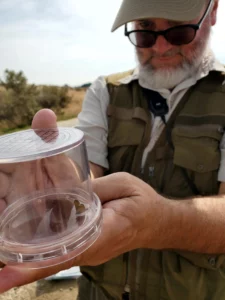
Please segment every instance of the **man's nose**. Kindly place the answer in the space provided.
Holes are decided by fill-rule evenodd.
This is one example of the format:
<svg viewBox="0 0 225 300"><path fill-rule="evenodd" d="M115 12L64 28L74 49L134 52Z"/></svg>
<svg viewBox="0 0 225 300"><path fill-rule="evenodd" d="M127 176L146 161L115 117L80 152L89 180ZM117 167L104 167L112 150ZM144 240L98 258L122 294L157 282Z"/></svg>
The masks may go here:
<svg viewBox="0 0 225 300"><path fill-rule="evenodd" d="M165 37L160 35L160 36L157 37L156 42L153 46L152 49L157 54L162 55L169 51L173 48L173 45L172 45L167 41Z"/></svg>

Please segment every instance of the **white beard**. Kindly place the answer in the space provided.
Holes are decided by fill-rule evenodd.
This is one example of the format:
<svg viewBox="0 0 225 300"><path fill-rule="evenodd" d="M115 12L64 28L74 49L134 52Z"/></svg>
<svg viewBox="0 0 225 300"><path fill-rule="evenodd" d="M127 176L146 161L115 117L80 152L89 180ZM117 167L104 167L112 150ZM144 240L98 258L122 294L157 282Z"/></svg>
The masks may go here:
<svg viewBox="0 0 225 300"><path fill-rule="evenodd" d="M176 68L168 70L158 69L160 70L154 70L148 67L144 66L145 67L139 66L139 81L141 86L146 86L146 85L151 87L154 89L171 89L173 88L182 82L186 79L190 77L194 74L195 68L186 64L181 67Z"/></svg>
<svg viewBox="0 0 225 300"><path fill-rule="evenodd" d="M182 82L189 78L194 77L198 74L198 72L204 69L210 68L212 61L212 53L209 47L209 41L205 45L203 51L197 51L193 54L191 62L183 62L180 66L176 67L171 67L166 69L160 68L162 69L155 69L149 64L143 66L139 63L139 81L141 86L146 87L150 87L155 90L162 89L172 89L178 85Z"/></svg>

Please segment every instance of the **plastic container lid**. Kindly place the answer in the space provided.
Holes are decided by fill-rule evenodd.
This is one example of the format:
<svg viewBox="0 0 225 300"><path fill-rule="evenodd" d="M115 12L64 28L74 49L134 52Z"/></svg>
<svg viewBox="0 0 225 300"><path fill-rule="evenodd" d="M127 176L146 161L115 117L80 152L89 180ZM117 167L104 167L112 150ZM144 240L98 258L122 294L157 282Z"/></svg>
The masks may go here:
<svg viewBox="0 0 225 300"><path fill-rule="evenodd" d="M0 163L11 163L34 160L56 155L71 149L77 146L84 141L84 136L83 132L77 129L63 127L65 128L51 129L26 130L10 134L4 135L0 137Z"/></svg>

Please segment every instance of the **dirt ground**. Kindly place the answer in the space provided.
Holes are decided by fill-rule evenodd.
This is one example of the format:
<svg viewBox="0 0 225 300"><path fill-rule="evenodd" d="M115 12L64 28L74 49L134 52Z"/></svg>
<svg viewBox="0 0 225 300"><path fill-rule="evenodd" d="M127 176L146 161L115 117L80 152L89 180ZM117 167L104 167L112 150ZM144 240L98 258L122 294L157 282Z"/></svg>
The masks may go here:
<svg viewBox="0 0 225 300"><path fill-rule="evenodd" d="M77 90L71 89L68 91L68 95L71 97L71 101L68 106L64 109L63 110L64 114L64 118L67 119L73 118L77 116L81 110L83 101L86 91L86 89L79 89Z"/></svg>
<svg viewBox="0 0 225 300"><path fill-rule="evenodd" d="M76 300L77 292L77 285L76 280L64 280L50 281L43 280L21 287L17 288L13 288L13 289L1 295L0 296L0 300L63 300L61 299L68 300Z"/></svg>

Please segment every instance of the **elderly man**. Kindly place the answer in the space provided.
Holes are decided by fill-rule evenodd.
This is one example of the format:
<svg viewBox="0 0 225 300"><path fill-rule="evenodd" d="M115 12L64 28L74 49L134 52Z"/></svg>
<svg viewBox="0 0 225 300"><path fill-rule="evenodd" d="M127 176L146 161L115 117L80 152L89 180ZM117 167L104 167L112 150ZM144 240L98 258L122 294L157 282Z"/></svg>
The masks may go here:
<svg viewBox="0 0 225 300"><path fill-rule="evenodd" d="M200 0L187 1L181 0L145 0L141 1L124 0L113 26L113 31L124 24L126 35L135 47L139 66L134 70L97 79L88 92L79 118L80 124L79 128L85 131L90 162L98 177L102 176L105 170L110 173L124 171L141 178L160 194L172 199L185 199L197 196L215 195L223 192L225 178L224 147L223 136L225 121L225 102L224 67L216 61L210 49L209 43L212 26L216 23L218 1ZM217 248L216 243L222 243L218 226L217 233L210 242L207 231L216 230L210 227L204 213L211 205L211 215L219 198L207 198L195 218L191 217L188 211L180 212L181 223L185 221L189 230L184 232L178 223L173 224L172 217L167 215L163 207L156 220L149 221L149 235L144 236L139 233L142 238L142 249L136 249L138 244L134 245L135 250L117 257L105 264L93 268L83 267L82 271L85 277L80 280L80 299L150 299L154 300L167 299L225 299L224 276L224 256L209 255L213 253L225 253L225 247ZM163 218L168 220L167 229L163 230L159 225ZM187 200L180 205L193 206L191 200ZM152 209L151 201L141 209ZM173 236L174 240L171 244L165 241ZM206 226L199 226L204 217ZM160 251L150 249L175 249ZM174 206L174 214L179 213ZM195 252L209 253L199 255ZM217 221L220 216L214 216ZM153 246L154 240L158 246ZM150 235L153 229L154 236Z"/></svg>
<svg viewBox="0 0 225 300"><path fill-rule="evenodd" d="M97 79L87 93L79 119L80 123L79 128L85 132L91 170L94 177L101 177L106 174L115 173L93 181L93 187L103 203L103 228L99 240L84 253L68 263L42 270L28 270L7 266L0 272L0 291L5 291L13 286L28 283L74 265L86 266L81 268L83 275L79 281L79 300L96 300L119 299L184 300L221 300L225 298L225 220L224 216L225 208L224 196L225 186L224 139L225 117L225 68L215 60L209 46L211 28L216 22L218 0L124 0L112 29L125 25L125 34L135 46L139 66L134 70ZM34 117L33 128L56 126L55 116L49 111L41 111Z"/></svg>

